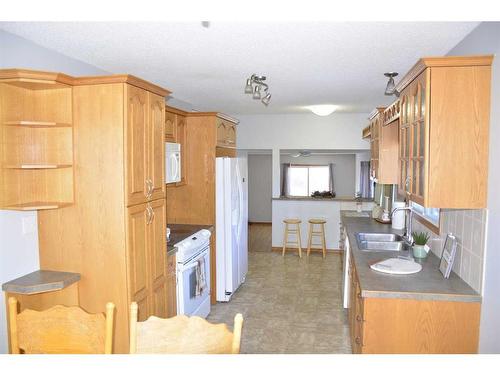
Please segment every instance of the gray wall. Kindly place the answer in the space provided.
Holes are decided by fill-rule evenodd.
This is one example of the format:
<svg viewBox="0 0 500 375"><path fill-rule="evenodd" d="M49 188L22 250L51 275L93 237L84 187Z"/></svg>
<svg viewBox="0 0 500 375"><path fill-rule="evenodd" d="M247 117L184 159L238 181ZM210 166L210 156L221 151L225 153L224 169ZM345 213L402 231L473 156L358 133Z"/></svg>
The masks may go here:
<svg viewBox="0 0 500 375"><path fill-rule="evenodd" d="M488 191L488 206L487 239L485 259L485 269L483 281L483 300L481 312L480 345L480 353L500 353L500 257L498 233L500 226L500 174L498 170L498 163L500 159L500 59L500 22L483 22L447 54L452 55L491 54L498 54L493 61L490 124L489 168Z"/></svg>
<svg viewBox="0 0 500 375"><path fill-rule="evenodd" d="M36 212L0 211L0 284L33 271L39 269L37 218ZM98 68L37 45L25 39L0 30L0 68L27 68L39 70L58 71L72 75L91 75L108 73ZM4 294L0 292L0 353L7 353L7 341ZM34 226L33 231L28 228Z"/></svg>
<svg viewBox="0 0 500 375"><path fill-rule="evenodd" d="M271 200L272 196L272 154L267 155L248 155L248 173L249 217L249 222L272 222L272 204Z"/></svg>
<svg viewBox="0 0 500 375"><path fill-rule="evenodd" d="M337 198L338 197L353 197L355 193L355 184L356 180L355 175L356 171L355 154L337 154L335 155L312 155L308 157L292 157L288 155L281 155L280 163L305 164L327 164L334 163L334 185Z"/></svg>

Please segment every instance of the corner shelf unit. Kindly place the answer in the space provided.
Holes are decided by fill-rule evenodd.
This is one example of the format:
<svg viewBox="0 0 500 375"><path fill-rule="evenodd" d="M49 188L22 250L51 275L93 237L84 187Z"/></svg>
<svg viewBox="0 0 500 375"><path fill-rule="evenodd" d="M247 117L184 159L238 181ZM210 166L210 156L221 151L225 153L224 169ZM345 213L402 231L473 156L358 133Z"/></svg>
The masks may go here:
<svg viewBox="0 0 500 375"><path fill-rule="evenodd" d="M71 77L60 74L14 69L0 70L0 120L1 142L0 169L0 208L11 210L37 210L61 208L72 204L74 200L73 154L72 97Z"/></svg>

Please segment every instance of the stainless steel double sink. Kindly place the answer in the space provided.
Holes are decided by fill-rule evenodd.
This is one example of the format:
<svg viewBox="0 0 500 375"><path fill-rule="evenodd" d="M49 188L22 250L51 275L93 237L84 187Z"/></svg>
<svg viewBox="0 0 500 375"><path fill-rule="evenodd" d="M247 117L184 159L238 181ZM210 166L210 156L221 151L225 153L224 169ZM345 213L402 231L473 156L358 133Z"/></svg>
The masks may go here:
<svg viewBox="0 0 500 375"><path fill-rule="evenodd" d="M400 251L409 250L410 246L404 241L403 237L397 234L387 233L356 233L356 238L359 250L366 251Z"/></svg>

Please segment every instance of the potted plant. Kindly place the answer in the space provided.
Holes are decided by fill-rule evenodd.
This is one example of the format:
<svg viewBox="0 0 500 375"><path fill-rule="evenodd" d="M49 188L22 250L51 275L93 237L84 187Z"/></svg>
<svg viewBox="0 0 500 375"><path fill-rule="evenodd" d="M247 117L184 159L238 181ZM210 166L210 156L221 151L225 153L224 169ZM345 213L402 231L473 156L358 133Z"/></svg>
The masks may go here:
<svg viewBox="0 0 500 375"><path fill-rule="evenodd" d="M422 259L427 257L427 253L428 253L425 248L427 243L430 238L429 234L425 232L413 232L412 234L414 241L414 243L412 247L414 257Z"/></svg>

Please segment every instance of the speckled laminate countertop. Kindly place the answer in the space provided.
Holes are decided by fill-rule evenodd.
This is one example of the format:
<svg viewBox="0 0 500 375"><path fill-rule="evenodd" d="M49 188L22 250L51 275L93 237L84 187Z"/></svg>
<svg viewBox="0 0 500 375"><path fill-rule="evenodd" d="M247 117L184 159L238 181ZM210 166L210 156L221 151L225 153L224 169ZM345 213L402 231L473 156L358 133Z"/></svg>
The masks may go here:
<svg viewBox="0 0 500 375"><path fill-rule="evenodd" d="M189 237L195 233L203 229L207 229L208 230L213 231L213 226L209 225L182 224L169 224L167 228L170 228L170 235L169 239L167 243L167 254L171 255L172 254L176 253L177 249L175 246L176 244Z"/></svg>
<svg viewBox="0 0 500 375"><path fill-rule="evenodd" d="M435 300L465 302L481 302L481 296L453 272L448 279L444 279L438 268L440 259L430 252L427 258L419 262L423 267L421 271L415 274L407 275L399 275L385 274L372 270L369 266L375 262L400 255L406 255L407 252L386 251L376 252L359 251L355 233L362 232L392 233L403 234L400 230L392 229L391 225L381 224L370 218L362 217L347 217L344 213L348 211L341 211L341 219L346 229L349 240L351 255L354 261L360 285L362 296L369 298L393 298L427 300Z"/></svg>
<svg viewBox="0 0 500 375"><path fill-rule="evenodd" d="M343 197L339 196L341 197L333 197L335 198L327 197L273 197L272 200L285 201L329 201L350 202L354 202L358 201L363 202L371 202L374 200L371 198L359 198L357 199L353 197Z"/></svg>
<svg viewBox="0 0 500 375"><path fill-rule="evenodd" d="M80 274L78 273L44 270L38 270L18 278L5 283L2 286L2 291L19 294L26 294L28 295L49 292L63 289L80 280Z"/></svg>

